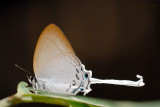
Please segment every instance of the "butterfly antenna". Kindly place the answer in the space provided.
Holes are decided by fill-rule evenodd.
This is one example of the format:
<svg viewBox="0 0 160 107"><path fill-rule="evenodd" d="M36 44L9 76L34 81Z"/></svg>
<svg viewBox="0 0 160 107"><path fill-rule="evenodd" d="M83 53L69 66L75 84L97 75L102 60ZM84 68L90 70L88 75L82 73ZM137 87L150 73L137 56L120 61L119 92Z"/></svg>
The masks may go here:
<svg viewBox="0 0 160 107"><path fill-rule="evenodd" d="M15 65L16 67L24 71L28 74L32 76L32 74L28 71L22 68L16 64Z"/></svg>

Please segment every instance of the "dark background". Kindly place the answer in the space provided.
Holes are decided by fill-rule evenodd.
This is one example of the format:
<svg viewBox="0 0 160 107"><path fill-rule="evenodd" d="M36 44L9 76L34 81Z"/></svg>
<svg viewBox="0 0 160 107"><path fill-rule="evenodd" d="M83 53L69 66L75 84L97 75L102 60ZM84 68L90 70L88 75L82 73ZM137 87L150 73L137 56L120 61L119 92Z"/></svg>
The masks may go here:
<svg viewBox="0 0 160 107"><path fill-rule="evenodd" d="M159 12L160 6L158 2L153 0L125 0L121 1L109 0L73 1L49 0L39 1L41 0L27 1L22 1L11 1L1 2L0 7L0 99L15 93L17 85L20 81L28 82L25 73L14 66L15 63L29 71L33 72L32 63L35 46L39 36L44 28L51 23L58 25L64 32L71 43L77 55L85 66L87 70L91 69L93 73L93 77L105 79L111 79L109 78L136 80L136 73L144 76L145 87L140 88L128 87L124 86L104 85L91 85L92 90L87 96L100 98L120 100L147 101L145 100L156 100L160 99L160 59L160 40L159 36L160 32L160 21Z"/></svg>

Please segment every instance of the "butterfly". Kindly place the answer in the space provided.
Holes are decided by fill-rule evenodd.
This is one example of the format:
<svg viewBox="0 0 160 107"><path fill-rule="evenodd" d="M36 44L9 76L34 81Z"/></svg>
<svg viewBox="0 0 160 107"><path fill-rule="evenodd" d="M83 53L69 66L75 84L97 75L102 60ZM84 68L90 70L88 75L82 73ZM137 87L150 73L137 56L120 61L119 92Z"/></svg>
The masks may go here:
<svg viewBox="0 0 160 107"><path fill-rule="evenodd" d="M84 66L76 55L70 43L60 28L54 24L50 24L44 29L39 38L36 46L33 61L33 67L35 75L35 78L31 79L29 76L29 80L35 90L37 91L39 90L46 91L49 93L53 93L65 95L75 95L79 93L79 92L83 92L84 94L85 95L91 91L90 85L99 83L120 85L134 86L137 87L144 86L143 77L139 75L137 75L138 81L122 80L107 79L103 80L95 78L92 78L92 71L90 70L86 70Z"/></svg>

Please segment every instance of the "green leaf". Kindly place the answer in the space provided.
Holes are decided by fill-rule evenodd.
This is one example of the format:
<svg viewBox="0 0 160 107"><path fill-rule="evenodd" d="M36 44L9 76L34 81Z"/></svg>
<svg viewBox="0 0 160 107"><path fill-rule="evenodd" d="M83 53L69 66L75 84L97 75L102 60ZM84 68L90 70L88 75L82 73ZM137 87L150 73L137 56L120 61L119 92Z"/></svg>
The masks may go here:
<svg viewBox="0 0 160 107"><path fill-rule="evenodd" d="M24 82L20 82L18 85L17 92L16 94L3 99L0 102L0 107L8 107L22 103L44 103L58 105L72 107L160 107L160 101L146 102L138 102L122 101L118 101L108 100L93 98L88 97L84 96L72 96L58 95L54 94L48 95L48 93L47 92L39 91L38 90L38 94L33 93L34 91L32 87L28 87L28 84Z"/></svg>

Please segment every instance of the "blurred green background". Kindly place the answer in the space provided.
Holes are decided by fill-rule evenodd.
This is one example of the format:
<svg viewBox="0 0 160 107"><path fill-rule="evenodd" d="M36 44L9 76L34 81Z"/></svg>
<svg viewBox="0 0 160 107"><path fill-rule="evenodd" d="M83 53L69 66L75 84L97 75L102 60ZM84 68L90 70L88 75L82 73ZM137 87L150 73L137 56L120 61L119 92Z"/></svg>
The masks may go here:
<svg viewBox="0 0 160 107"><path fill-rule="evenodd" d="M136 73L144 76L145 87L140 88L128 87L124 86L104 85L91 85L92 90L87 96L107 99L118 100L147 101L156 100L160 100L160 84L159 86L160 78L160 36L159 38L160 30L160 16L159 12L160 6L158 0L84 0L80 1L70 0L67 1L63 0L26 0L8 1L10 0L1 2L0 7L0 69L1 67L0 76L0 99L15 93L17 85L20 81L24 81L28 82L25 73L14 66L14 64L18 64L25 69L33 72L32 63L35 46L39 36L44 28L51 23L58 25L64 32L71 43L77 55L85 66L87 70L92 70L94 77L103 79L107 78L136 80Z"/></svg>

